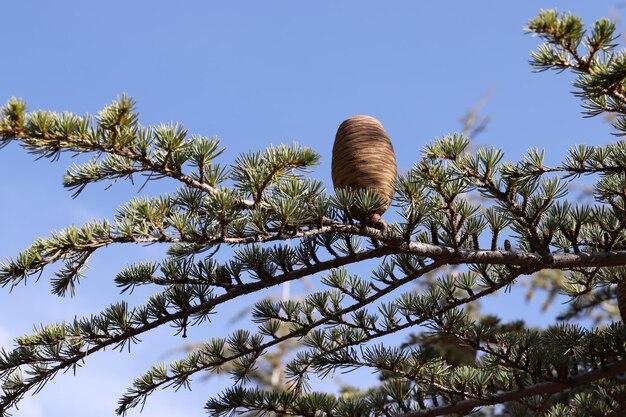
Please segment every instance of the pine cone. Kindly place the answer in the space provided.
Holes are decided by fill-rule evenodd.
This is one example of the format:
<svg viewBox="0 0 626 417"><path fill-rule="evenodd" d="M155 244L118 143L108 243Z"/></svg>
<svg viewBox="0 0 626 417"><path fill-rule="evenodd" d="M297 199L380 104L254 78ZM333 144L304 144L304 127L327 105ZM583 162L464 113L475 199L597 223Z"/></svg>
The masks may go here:
<svg viewBox="0 0 626 417"><path fill-rule="evenodd" d="M381 123L376 119L370 116L358 115L345 120L338 128L333 148L332 167L332 178L335 189L349 188L353 190L368 189L376 190L383 204L373 212L366 213L356 208L350 210L354 218L368 225L381 228L385 225L380 216L385 212L391 203L394 193L394 185L397 174L396 159L392 144Z"/></svg>

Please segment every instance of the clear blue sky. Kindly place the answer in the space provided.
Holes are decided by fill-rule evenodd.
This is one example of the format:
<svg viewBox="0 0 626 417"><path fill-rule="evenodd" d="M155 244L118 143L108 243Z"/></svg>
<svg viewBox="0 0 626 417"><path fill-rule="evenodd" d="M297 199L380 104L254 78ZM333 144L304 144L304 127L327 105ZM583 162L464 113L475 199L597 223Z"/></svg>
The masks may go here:
<svg viewBox="0 0 626 417"><path fill-rule="evenodd" d="M557 162L574 143L602 144L612 140L609 126L600 119L581 119L579 101L571 95L570 75L533 74L526 61L538 41L523 33L522 26L542 8L568 9L589 22L608 15L618 2L588 1L443 1L439 2L397 1L294 1L168 2L164 1L50 2L21 0L0 2L0 21L3 28L0 101L16 96L26 99L30 108L94 113L124 91L136 99L143 123L181 122L193 133L220 137L228 150L221 160L229 163L240 152L294 140L319 150L323 161L313 175L330 183L330 154L336 128L343 119L355 114L370 114L381 120L393 141L401 171L407 170L418 157L420 148L435 137L460 129L460 117L491 87L494 93L482 111L493 120L477 141L505 148L508 159L516 160L530 146L546 148L548 162ZM137 193L138 188L122 183L105 192L96 184L75 200L61 186L62 173L72 161L68 156L57 163L37 162L14 144L0 151L0 257L14 256L35 238L67 225L112 216L116 208ZM36 396L26 398L15 417L62 416L111 416L117 399L134 378L156 361L176 358L166 351L183 343L182 339L171 340L171 329L163 329L144 338L131 355L108 351L87 362L76 378L61 374ZM94 257L89 274L74 299L59 299L49 293L49 274L11 292L0 290L0 345L10 347L12 337L29 332L34 323L46 323L96 313L117 298L112 276L133 259L158 258L159 248L111 248ZM198 382L191 393L164 391L151 396L143 414L149 416L199 416L207 396L224 387L224 382ZM524 317L536 325L547 319L537 314L537 303L525 306L521 293L513 291L485 306L511 319ZM234 308L219 315L213 328L192 333L189 340L196 341L213 335L223 335ZM172 189L173 182L149 186L141 192L153 194ZM124 298L133 304L141 303L147 292Z"/></svg>

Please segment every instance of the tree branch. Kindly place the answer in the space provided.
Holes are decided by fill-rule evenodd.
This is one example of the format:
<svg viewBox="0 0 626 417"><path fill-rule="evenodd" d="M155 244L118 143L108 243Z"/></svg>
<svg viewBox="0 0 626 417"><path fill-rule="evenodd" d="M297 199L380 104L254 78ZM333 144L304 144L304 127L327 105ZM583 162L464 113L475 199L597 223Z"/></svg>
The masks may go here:
<svg viewBox="0 0 626 417"><path fill-rule="evenodd" d="M158 319L148 324L126 330L78 354L60 361L58 365L46 369L41 373L33 377L19 388L14 390L10 394L5 393L0 404L0 410L7 408L16 402L29 390L43 383L60 371L75 365L86 357L109 346L117 344L126 340L130 340L143 333L167 323L187 317L197 313L210 310L219 305L243 295L248 294L309 275L355 262L385 256L391 254L391 247L381 247L340 258L336 258L323 262L266 280L245 284L235 287L230 291L215 298L205 302Z"/></svg>
<svg viewBox="0 0 626 417"><path fill-rule="evenodd" d="M169 376L164 378L152 387L150 391L162 386L166 386L173 381L181 377L187 378L198 372L208 368L219 366L250 354L262 352L272 347L289 339L306 336L310 331L331 321L336 321L339 317L357 310L375 301L419 277L436 269L442 265L434 263L420 270L415 273L396 281L367 298L342 309L335 311L327 316L307 324L282 336L271 340L256 348L250 348L242 350L230 356L222 358L219 362L215 362L199 367L191 369L186 369L185 373ZM132 396L136 398L149 394L146 392ZM126 411L127 407L120 406L117 412Z"/></svg>
<svg viewBox="0 0 626 417"><path fill-rule="evenodd" d="M431 417L454 414L464 415L474 408L489 405L493 405L511 401L514 401L537 395L558 393L564 390L586 385L601 379L607 378L626 371L626 360L621 360L607 365L603 368L577 375L558 381L545 382L529 386L525 388L517 390L504 391L484 398L464 400L454 404L404 414L399 417Z"/></svg>
<svg viewBox="0 0 626 417"><path fill-rule="evenodd" d="M289 234L279 233L268 235L259 234L240 238L230 238L222 236L215 236L207 238L188 238L168 236L149 237L117 236L71 247L64 250L57 250L54 257L45 257L29 267L29 271L36 271L60 259L66 258L77 252L91 251L116 243L185 243L210 246L222 243L237 245L278 241L335 232L346 233L376 239L386 244L387 254L397 254L406 253L430 259L437 262L451 265L474 264L488 264L514 266L536 270L545 269L562 269L588 267L601 267L622 266L626 264L626 249L606 252L593 252L542 254L525 252L463 249L412 241L408 242L400 237L385 233L373 228L346 224L340 224L326 218L322 226ZM3 282L12 275L6 272L0 278Z"/></svg>

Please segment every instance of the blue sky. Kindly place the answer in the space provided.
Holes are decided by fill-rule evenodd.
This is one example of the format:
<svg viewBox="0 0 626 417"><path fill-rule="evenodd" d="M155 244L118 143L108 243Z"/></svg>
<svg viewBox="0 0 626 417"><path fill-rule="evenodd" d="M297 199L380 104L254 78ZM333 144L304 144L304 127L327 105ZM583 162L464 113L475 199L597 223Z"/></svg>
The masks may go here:
<svg viewBox="0 0 626 417"><path fill-rule="evenodd" d="M94 113L124 91L136 99L143 125L174 121L182 123L193 133L220 137L227 150L220 161L230 163L238 153L295 140L322 153L322 163L313 174L330 185L330 155L336 128L343 119L355 114L370 114L381 120L392 139L401 172L410 168L423 146L435 137L461 129L459 118L490 89L494 92L481 112L493 119L478 141L506 149L507 159L516 160L532 145L547 149L547 163L556 163L574 143L602 144L612 140L609 126L600 119L582 119L578 100L571 95L570 75L533 74L527 62L537 40L523 33L522 26L541 9L556 7L580 15L587 23L610 14L619 2L547 1L506 2L498 1L385 2L368 1L314 2L294 1L168 2L164 1L48 2L21 0L0 2L0 19L4 34L0 72L0 102L16 95L28 101L29 108ZM67 156L57 163L37 162L14 144L0 151L0 257L14 256L35 238L70 224L112 216L116 208L138 193L138 187L120 183L104 193L102 185L91 186L76 201L61 186L61 176L72 160ZM172 329L163 329L144 338L131 355L108 351L87 362L76 378L61 374L36 396L27 398L14 416L109 416L130 381L156 361L176 358L167 351L183 343L182 339L171 339ZM112 276L133 259L157 259L162 253L159 248L111 248L94 257L89 274L74 299L59 299L49 293L48 274L11 292L0 290L0 345L9 347L13 337L29 332L33 324L62 320L98 312L117 298ZM198 416L208 395L219 391L226 382L197 382L193 392L158 392L148 401L144 416ZM545 316L537 315L537 303L525 305L520 291L501 295L485 306L509 319L522 318L540 325L557 312L553 309ZM224 333L236 308L229 309L211 327L190 335L191 342ZM141 194L155 194L173 189L173 182L149 184ZM141 303L147 293L123 297L133 304Z"/></svg>

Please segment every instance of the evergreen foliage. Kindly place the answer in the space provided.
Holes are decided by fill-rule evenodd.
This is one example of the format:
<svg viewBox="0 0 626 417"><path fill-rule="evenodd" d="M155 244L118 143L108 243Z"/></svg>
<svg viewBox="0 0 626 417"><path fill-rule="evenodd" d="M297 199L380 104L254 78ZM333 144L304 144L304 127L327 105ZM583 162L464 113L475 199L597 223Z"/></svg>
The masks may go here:
<svg viewBox="0 0 626 417"><path fill-rule="evenodd" d="M117 413L123 415L159 388L187 388L199 373L225 371L233 377L233 387L207 400L206 411L214 417L248 411L266 414L317 416L433 416L444 415L557 416L623 415L626 411L626 329L621 321L586 328L570 320L589 314L603 302L617 302L626 283L626 142L620 141L604 146L576 145L558 166L545 166L543 152L534 148L518 163L507 162L501 149L471 146L469 138L456 134L437 139L423 149L421 160L397 181L394 203L400 218L382 231L355 223L350 210L374 211L380 202L371 190L327 192L320 182L303 176L320 161L317 152L294 143L240 155L231 166L217 162L222 150L218 139L191 135L180 125L141 126L132 99L122 96L93 117L43 111L28 112L23 101L13 98L0 111L0 146L15 141L35 156L58 159L63 152L94 155L90 161L68 168L63 184L77 196L92 182L114 183L141 173L148 182L168 177L179 182L180 188L169 195L135 198L120 208L113 219L72 226L42 238L0 267L0 284L10 288L42 274L49 265L63 263L50 280L53 294L73 297L89 258L107 245L160 243L168 247L168 256L160 262L136 263L125 268L113 279L122 292L149 285L156 291L144 304L133 306L117 301L98 315L36 328L32 334L15 339L15 350L0 350L1 412L5 416L27 392L36 392L61 371L74 370L91 355L110 347L121 350L139 342L140 335L165 324L184 337L193 326L208 325L208 315L241 296L320 273L320 286L301 300L258 300L251 314L257 331L239 330L209 341L169 365L157 364L136 379L119 401ZM615 25L603 18L586 30L580 18L548 9L529 22L526 30L545 41L532 56L531 65L538 70L572 71L576 76L575 87L589 116L613 113L616 135L626 135L626 52L615 49ZM474 313L480 299L515 284L518 277L552 269L566 272L559 291L572 301L560 321L542 330ZM310 378L363 367L376 371L380 379L368 390L334 395L311 390ZM282 388L256 387L250 383L261 357L296 339L303 343L286 365L287 383ZM568 185L583 175L594 175L594 205L568 201ZM355 276L347 267L372 258L380 263L368 277ZM405 344L390 347L388 335L412 333ZM227 261L218 256L224 244L235 248Z"/></svg>

